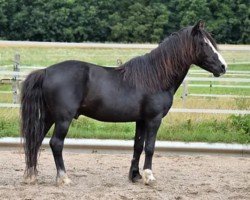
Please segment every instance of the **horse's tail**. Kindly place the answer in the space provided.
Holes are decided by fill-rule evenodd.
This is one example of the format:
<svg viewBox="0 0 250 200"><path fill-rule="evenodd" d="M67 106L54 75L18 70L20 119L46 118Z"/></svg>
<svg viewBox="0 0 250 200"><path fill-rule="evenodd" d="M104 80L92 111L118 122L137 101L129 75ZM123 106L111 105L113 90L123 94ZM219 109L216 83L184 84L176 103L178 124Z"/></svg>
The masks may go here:
<svg viewBox="0 0 250 200"><path fill-rule="evenodd" d="M26 172L25 170L27 176L31 176L37 173L37 160L39 148L41 144L44 137L44 130L45 108L45 103L42 88L43 82L45 75L45 70L38 70L31 73L25 80L22 87L21 94L21 136L24 140L23 146L24 146L26 166Z"/></svg>

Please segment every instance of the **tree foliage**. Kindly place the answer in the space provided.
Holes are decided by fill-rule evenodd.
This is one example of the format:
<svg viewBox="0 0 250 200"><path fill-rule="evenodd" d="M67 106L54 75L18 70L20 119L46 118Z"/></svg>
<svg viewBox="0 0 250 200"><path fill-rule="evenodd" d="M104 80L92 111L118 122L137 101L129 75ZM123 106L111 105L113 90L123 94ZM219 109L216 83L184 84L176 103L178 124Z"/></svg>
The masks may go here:
<svg viewBox="0 0 250 200"><path fill-rule="evenodd" d="M136 0L138 1L126 0L119 1L115 0L51 0L0 0L0 38L11 40L53 41L81 42L84 41L91 41L136 42L158 42L167 35L185 26L192 25L199 19L203 19L206 23L208 28L219 43L250 43L250 11L249 0L168 0L170 1L162 0Z"/></svg>

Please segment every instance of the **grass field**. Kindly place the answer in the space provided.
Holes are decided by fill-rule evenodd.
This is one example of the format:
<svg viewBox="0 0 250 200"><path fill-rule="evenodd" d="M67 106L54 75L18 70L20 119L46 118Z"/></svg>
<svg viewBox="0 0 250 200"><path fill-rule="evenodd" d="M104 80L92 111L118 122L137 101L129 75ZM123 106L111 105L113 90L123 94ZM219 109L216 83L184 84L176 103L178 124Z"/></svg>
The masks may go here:
<svg viewBox="0 0 250 200"><path fill-rule="evenodd" d="M201 114L185 114L171 113L164 119L158 135L158 139L163 140L194 141L250 143L250 116L235 116L223 115ZM13 55L20 52L21 58L21 65L32 66L48 66L61 61L71 59L81 60L107 66L115 66L118 58L124 62L134 57L150 51L146 49L93 49L80 48L30 47L24 47L20 46L14 47L6 47L0 46L0 66L7 65L12 65L13 61ZM78 120L73 121L69 132L68 137L85 138L102 138L125 139L132 139L134 135L134 123L104 123L81 116ZM231 109L250 110L250 100L242 98L210 98L188 97L185 103L185 108L201 108L224 109ZM19 136L19 109L12 109L0 108L0 137L9 136ZM250 96L250 89L220 88L189 88L189 93L210 94L226 94ZM228 63L239 62L250 62L249 52L243 51L223 51L222 53ZM173 107L180 108L184 105L181 98L182 90L182 86L176 93ZM230 65L229 70L246 70L250 71L250 64L242 64L240 65ZM12 102L12 94L0 94L0 103ZM11 91L11 85L1 84L0 91ZM237 85L234 83L225 83L221 82L212 84L226 84ZM238 83L238 85L250 85L249 83ZM202 84L210 84L210 82L202 82ZM249 76L244 76L240 78L250 78ZM194 70L198 69L196 66Z"/></svg>
<svg viewBox="0 0 250 200"><path fill-rule="evenodd" d="M136 56L142 55L146 53L150 52L150 49L121 49L91 48L69 47L40 47L32 46L28 47L24 46L4 46L0 45L0 66L7 65L12 65L13 63L14 54L19 53L21 56L21 65L36 66L47 66L66 60L73 59L80 60L106 66L115 66L117 59L121 59L124 62ZM238 51L223 51L221 52L226 61L229 63L250 62L249 51ZM230 66L231 70L232 69L244 70L246 66L241 65L239 66Z"/></svg>
<svg viewBox="0 0 250 200"><path fill-rule="evenodd" d="M219 116L200 114L179 114L171 113L166 117L165 117L158 133L158 140L185 141L219 142L234 143L250 143L250 116ZM121 139L133 139L134 135L135 125L134 123L107 123L101 122L85 117L81 116L78 120L74 120L69 131L68 137L76 138L80 138ZM10 109L2 108L0 111L0 137L15 137L19 136L19 109ZM52 128L48 136L52 135L53 127Z"/></svg>

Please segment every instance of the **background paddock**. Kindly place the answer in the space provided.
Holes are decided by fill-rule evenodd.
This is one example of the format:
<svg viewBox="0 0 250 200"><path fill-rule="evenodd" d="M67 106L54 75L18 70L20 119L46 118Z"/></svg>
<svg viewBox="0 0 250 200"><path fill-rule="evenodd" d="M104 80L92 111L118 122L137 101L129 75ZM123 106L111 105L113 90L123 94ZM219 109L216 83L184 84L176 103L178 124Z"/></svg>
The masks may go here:
<svg viewBox="0 0 250 200"><path fill-rule="evenodd" d="M229 72L221 78L214 79L211 75L203 70L193 67L188 75L187 79L177 92L175 96L173 108L180 109L182 113L171 112L164 120L158 135L158 140L171 140L213 142L226 142L249 143L250 139L250 114L242 116L237 114L250 112L250 59L249 55L250 49L250 45L220 45L219 47L222 53L229 65ZM90 62L106 66L117 66L117 58L125 62L133 57L149 52L157 44L114 44L110 43L106 44L96 43L57 43L35 42L20 42L0 41L0 79L2 79L2 84L0 84L0 137L13 136L19 136L19 109L12 106L19 107L11 103L17 99L13 93L18 95L17 82L13 82L13 78L19 79L23 79L30 71L48 66L61 61L69 59L76 59ZM78 120L74 120L70 128L68 137L77 138L124 139L133 139L134 135L134 123L128 123L124 124L114 123L109 124L100 122L81 116ZM20 54L20 59L19 66L20 72L13 72L13 62L16 66L14 55Z"/></svg>

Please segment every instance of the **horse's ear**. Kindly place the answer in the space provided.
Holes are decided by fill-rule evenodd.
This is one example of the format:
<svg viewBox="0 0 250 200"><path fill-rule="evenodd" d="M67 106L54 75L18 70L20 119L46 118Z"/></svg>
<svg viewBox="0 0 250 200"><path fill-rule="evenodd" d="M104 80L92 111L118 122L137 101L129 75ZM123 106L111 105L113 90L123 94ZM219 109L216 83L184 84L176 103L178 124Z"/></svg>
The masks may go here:
<svg viewBox="0 0 250 200"><path fill-rule="evenodd" d="M199 20L196 24L196 26L195 24L193 28L192 29L192 33L191 31L192 35L195 35L199 32L204 29L205 25L205 22L203 20Z"/></svg>

